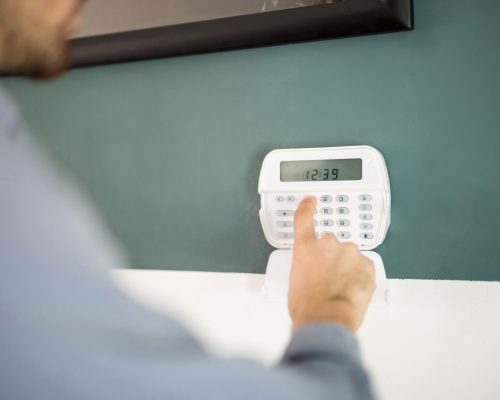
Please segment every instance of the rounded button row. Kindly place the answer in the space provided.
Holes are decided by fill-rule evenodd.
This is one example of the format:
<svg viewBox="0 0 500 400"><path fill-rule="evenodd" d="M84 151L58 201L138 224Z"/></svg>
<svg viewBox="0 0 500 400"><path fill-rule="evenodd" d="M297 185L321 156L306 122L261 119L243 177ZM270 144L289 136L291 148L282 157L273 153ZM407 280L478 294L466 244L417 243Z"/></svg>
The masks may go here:
<svg viewBox="0 0 500 400"><path fill-rule="evenodd" d="M294 220L288 220L286 221L276 221L276 226L279 228L294 228ZM325 227L330 227L335 225L334 221L330 219L324 219L319 222L319 225ZM364 231L371 230L373 229L373 224L369 223L359 223L359 228ZM336 222L339 227L346 227L350 226L350 221L346 219L340 219ZM318 225L318 221L314 220L314 225L316 226Z"/></svg>
<svg viewBox="0 0 500 400"><path fill-rule="evenodd" d="M277 216L286 217L290 217L294 215L295 211L293 210L276 210L275 215ZM320 215L332 215L335 213L334 212L333 208L329 207L324 207L319 210ZM350 210L346 207L339 207L336 209L336 213L340 215L348 215ZM371 220L373 215L369 214L360 214L360 216L359 216L361 220Z"/></svg>
<svg viewBox="0 0 500 400"><path fill-rule="evenodd" d="M358 200L362 202L368 202L372 200L372 196L368 194L362 194L358 196ZM345 195L337 195L334 199L338 202L348 202L349 200L349 196ZM332 202L333 198L331 195L322 195L320 196L319 197L319 201L322 202Z"/></svg>
<svg viewBox="0 0 500 400"><path fill-rule="evenodd" d="M295 202L297 198L293 195L278 195L274 198L276 202ZM333 201L333 197L330 195L319 195L319 201L323 203L329 203ZM358 196L358 200L362 202L368 202L372 200L372 196L368 194L362 194ZM349 196L345 195L337 195L335 198L336 201L340 203L345 203L349 201Z"/></svg>
<svg viewBox="0 0 500 400"><path fill-rule="evenodd" d="M325 215L332 215L334 212L333 208L329 207L324 207L320 209L320 214ZM349 214L349 209L345 207L340 207L336 209L337 214L345 215Z"/></svg>
<svg viewBox="0 0 500 400"><path fill-rule="evenodd" d="M295 211L288 209L282 210L276 210L275 215L278 216L293 216ZM334 209L330 207L323 207L318 210L321 215L334 215ZM350 211L348 207L336 207L336 213L340 215L348 215ZM363 213L358 215L361 220L370 220L373 218L372 214L367 213ZM363 204L358 207L362 211L371 211L372 209L371 205L367 204Z"/></svg>
<svg viewBox="0 0 500 400"><path fill-rule="evenodd" d="M325 219L320 221L320 225L324 227L329 227L334 226L334 221L329 219ZM337 221L337 225L339 226L346 227L350 225L350 221L348 220L342 219Z"/></svg>
<svg viewBox="0 0 500 400"><path fill-rule="evenodd" d="M291 195L283 196L284 195L279 195L275 197L275 201L278 202L284 202L285 200L288 202L295 202L296 199L295 196Z"/></svg>
<svg viewBox="0 0 500 400"><path fill-rule="evenodd" d="M281 239L293 239L294 237L294 233L292 232L278 232L278 238ZM336 234L336 236L340 239L349 239L351 236L350 232L342 231ZM373 238L373 234L369 232L364 232L359 235L363 239L371 239ZM335 235L335 233L331 232L323 232L323 235L327 233Z"/></svg>
<svg viewBox="0 0 500 400"><path fill-rule="evenodd" d="M323 195L319 196L319 201L324 203L328 203L333 201L333 197L330 195ZM338 202L347 202L349 201L349 197L346 195L337 195L334 199Z"/></svg>

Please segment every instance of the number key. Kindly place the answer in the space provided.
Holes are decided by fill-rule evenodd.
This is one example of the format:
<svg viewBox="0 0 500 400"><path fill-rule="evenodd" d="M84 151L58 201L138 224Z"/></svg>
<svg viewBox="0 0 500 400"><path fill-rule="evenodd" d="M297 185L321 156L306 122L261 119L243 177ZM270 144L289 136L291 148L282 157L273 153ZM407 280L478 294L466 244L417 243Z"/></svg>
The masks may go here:
<svg viewBox="0 0 500 400"><path fill-rule="evenodd" d="M333 221L329 219L324 219L326 220L321 220L320 225L326 227L330 227L334 225Z"/></svg>
<svg viewBox="0 0 500 400"><path fill-rule="evenodd" d="M348 226L350 225L350 221L346 219L341 219L337 221L337 225L340 226Z"/></svg>
<svg viewBox="0 0 500 400"><path fill-rule="evenodd" d="M346 207L341 207L337 208L337 214L340 214L345 215L349 214L349 209Z"/></svg>
<svg viewBox="0 0 500 400"><path fill-rule="evenodd" d="M339 239L349 239L351 235L350 234L349 232L338 232L337 236L338 236Z"/></svg>

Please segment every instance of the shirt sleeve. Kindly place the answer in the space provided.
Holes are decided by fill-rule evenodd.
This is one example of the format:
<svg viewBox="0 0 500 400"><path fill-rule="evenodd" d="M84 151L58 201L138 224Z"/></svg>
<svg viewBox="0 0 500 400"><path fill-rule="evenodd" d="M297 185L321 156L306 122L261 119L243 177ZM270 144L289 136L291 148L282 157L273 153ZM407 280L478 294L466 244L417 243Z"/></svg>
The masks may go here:
<svg viewBox="0 0 500 400"><path fill-rule="evenodd" d="M363 366L357 339L351 332L339 324L323 322L316 322L303 325L296 329L293 334L279 367L286 369L292 369L314 381L337 399L373 399L373 394L368 376Z"/></svg>

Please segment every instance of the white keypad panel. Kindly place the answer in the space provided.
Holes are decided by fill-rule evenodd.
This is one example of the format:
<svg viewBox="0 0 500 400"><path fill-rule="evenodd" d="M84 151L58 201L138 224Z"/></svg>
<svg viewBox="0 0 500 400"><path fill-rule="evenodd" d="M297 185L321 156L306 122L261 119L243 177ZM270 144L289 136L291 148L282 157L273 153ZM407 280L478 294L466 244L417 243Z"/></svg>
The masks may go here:
<svg viewBox="0 0 500 400"><path fill-rule="evenodd" d="M380 230L380 224L379 217L382 213L383 202L382 197L382 192L375 191L371 192L336 192L314 193L317 199L316 210L314 216L315 230L318 237L325 233L335 234L340 241L350 241L355 243L361 248L375 246ZM295 210L304 196L309 195L308 193L269 193L266 197L266 207L272 217L272 233L277 242L283 245L292 245L294 241L294 226L293 221Z"/></svg>

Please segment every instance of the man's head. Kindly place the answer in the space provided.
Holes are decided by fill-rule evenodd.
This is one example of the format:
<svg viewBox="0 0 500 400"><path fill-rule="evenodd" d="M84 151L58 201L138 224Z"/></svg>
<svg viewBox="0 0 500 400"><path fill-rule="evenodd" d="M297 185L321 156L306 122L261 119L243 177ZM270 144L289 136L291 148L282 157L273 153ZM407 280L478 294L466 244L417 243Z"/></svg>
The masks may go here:
<svg viewBox="0 0 500 400"><path fill-rule="evenodd" d="M49 78L54 77L65 71L69 63L69 52L67 40L79 25L78 15L81 7L85 0L0 0L0 69L9 72L40 78Z"/></svg>

